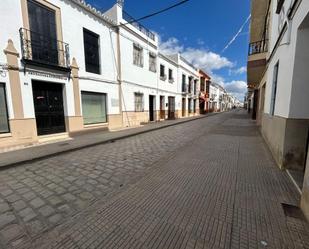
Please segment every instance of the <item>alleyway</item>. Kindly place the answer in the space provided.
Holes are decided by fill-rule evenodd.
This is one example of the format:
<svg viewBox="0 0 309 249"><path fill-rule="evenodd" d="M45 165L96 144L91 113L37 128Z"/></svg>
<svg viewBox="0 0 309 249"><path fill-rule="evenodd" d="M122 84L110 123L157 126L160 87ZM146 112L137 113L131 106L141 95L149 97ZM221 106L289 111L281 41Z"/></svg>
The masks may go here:
<svg viewBox="0 0 309 249"><path fill-rule="evenodd" d="M281 172L276 166L256 127L244 111L235 111L201 119L107 144L74 152L1 171L0 178L0 224L1 244L2 248L135 248L278 248L309 248L309 226L303 220L285 216L281 203L298 205L299 195L285 172Z"/></svg>

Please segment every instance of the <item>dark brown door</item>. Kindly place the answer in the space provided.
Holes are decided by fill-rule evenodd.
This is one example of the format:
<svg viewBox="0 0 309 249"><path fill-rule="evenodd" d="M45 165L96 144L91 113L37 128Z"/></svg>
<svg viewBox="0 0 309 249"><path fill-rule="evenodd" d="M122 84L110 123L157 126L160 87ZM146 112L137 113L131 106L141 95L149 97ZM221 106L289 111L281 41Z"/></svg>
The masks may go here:
<svg viewBox="0 0 309 249"><path fill-rule="evenodd" d="M35 113L38 135L45 135L49 134L65 132L64 108L63 105L63 96L62 92L63 88L62 84L50 83L35 81L32 84L34 105Z"/></svg>
<svg viewBox="0 0 309 249"><path fill-rule="evenodd" d="M182 100L182 116L184 117L186 114L186 100L184 97Z"/></svg>
<svg viewBox="0 0 309 249"><path fill-rule="evenodd" d="M168 97L168 119L175 119L175 97Z"/></svg>
<svg viewBox="0 0 309 249"><path fill-rule="evenodd" d="M149 95L149 120L151 121L155 121L155 97L153 95Z"/></svg>
<svg viewBox="0 0 309 249"><path fill-rule="evenodd" d="M165 98L164 96L160 96L160 119L165 119Z"/></svg>

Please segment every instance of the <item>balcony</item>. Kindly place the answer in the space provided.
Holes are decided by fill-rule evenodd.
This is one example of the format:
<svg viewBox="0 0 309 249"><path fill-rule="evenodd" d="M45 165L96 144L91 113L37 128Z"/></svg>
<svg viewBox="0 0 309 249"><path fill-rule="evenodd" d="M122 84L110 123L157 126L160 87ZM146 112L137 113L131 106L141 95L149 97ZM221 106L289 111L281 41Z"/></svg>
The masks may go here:
<svg viewBox="0 0 309 249"><path fill-rule="evenodd" d="M155 34L153 33L148 29L138 22L134 21L135 19L127 13L128 12L123 11L123 18L124 20L132 25L141 32L149 38L154 41L155 41Z"/></svg>
<svg viewBox="0 0 309 249"><path fill-rule="evenodd" d="M248 54L249 56L257 54L264 53L268 51L268 40L264 40L255 42L249 44L249 49Z"/></svg>
<svg viewBox="0 0 309 249"><path fill-rule="evenodd" d="M20 35L22 51L22 60L25 64L29 64L33 65L46 67L63 71L70 71L70 63L69 46L68 44L58 40L32 31L24 28L19 29Z"/></svg>
<svg viewBox="0 0 309 249"><path fill-rule="evenodd" d="M267 60L266 60L268 49L268 40L260 40L262 41L253 42L249 44L248 56L247 71L248 86L255 88L254 87L259 84L265 70Z"/></svg>

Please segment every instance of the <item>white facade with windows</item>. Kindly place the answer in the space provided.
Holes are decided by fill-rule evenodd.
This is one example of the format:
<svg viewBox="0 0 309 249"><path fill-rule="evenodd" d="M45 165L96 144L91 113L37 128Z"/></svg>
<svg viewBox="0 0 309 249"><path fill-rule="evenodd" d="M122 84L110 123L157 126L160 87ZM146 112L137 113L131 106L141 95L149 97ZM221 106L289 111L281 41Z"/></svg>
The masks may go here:
<svg viewBox="0 0 309 249"><path fill-rule="evenodd" d="M101 13L95 11L81 1L41 0L5 0L1 2L0 19L1 36L0 41L1 51L6 50L0 53L0 71L1 125L0 137L1 147L17 144L26 144L40 141L46 135L69 135L91 129L120 127L121 122L115 122L115 117L120 116L119 103L119 90L117 78L117 34L113 29L113 22ZM44 117L41 106L49 115Z"/></svg>
<svg viewBox="0 0 309 249"><path fill-rule="evenodd" d="M271 5L269 50L267 72L261 83L261 89L265 89L265 97L259 101L260 106L263 105L262 130L264 135L270 146L280 167L303 170L307 148L307 141L309 129L309 112L307 106L309 106L309 101L308 97L309 87L308 81L309 73L307 66L309 62L309 54L307 46L309 42L309 1L303 1L287 0L280 3L273 1ZM273 126L277 126L276 130Z"/></svg>
<svg viewBox="0 0 309 249"><path fill-rule="evenodd" d="M0 136L1 146L35 143L47 136L69 136L95 129L110 129L140 125L144 122L155 121L162 119L184 117L197 114L199 106L199 75L196 68L179 55L162 55L158 49L158 36L136 22L129 22L133 20L118 3L104 14L80 0L2 0L0 12L0 46L4 52L0 54Z"/></svg>
<svg viewBox="0 0 309 249"><path fill-rule="evenodd" d="M309 169L305 167L309 142L309 100L308 96L309 90L309 83L308 85L309 73L308 67L309 61L309 52L308 48L309 40L309 1L303 0L282 0L267 2L270 4L266 19L263 23L269 25L264 27L269 35L268 45L267 62L266 67L258 85L254 92L255 94L250 93L249 103L254 101L257 106L258 113L260 116L262 133L279 167L290 171L291 175L298 174L296 179L299 189L303 189L303 197L302 206L308 218L309 216L309 179L305 177L304 182L299 181L301 174ZM251 108L256 106L251 104Z"/></svg>
<svg viewBox="0 0 309 249"><path fill-rule="evenodd" d="M211 82L210 87L209 93L210 101L210 111L213 112L217 112L220 108L220 94L219 85L215 83Z"/></svg>
<svg viewBox="0 0 309 249"><path fill-rule="evenodd" d="M148 122L150 118L150 112L154 113L158 104L157 93L157 74L158 38L151 32L146 29L147 28L140 29L137 23L127 24L133 18L123 11L122 7L118 4L115 4L112 9L106 12L106 15L110 17L119 27L119 37L120 65L119 78L121 81L121 86L123 121L125 126L134 126L138 125L142 122ZM142 100L143 106L142 108L135 108ZM156 119L156 114L154 120Z"/></svg>
<svg viewBox="0 0 309 249"><path fill-rule="evenodd" d="M181 108L181 95L178 89L179 85L178 72L178 65L176 61L169 57L160 53L159 52L158 59L158 70L159 68L158 77L158 85L159 107L159 119L173 118L171 115L175 115L174 119L179 115ZM175 112L173 114L169 113L169 111Z"/></svg>

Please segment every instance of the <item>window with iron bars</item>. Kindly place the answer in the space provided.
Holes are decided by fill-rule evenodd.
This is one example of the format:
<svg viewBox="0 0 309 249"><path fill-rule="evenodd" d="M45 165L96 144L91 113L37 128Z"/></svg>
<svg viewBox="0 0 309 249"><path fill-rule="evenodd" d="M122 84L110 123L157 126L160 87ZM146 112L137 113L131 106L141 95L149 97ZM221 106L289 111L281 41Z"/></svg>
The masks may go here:
<svg viewBox="0 0 309 249"><path fill-rule="evenodd" d="M143 49L140 45L136 44L133 44L133 64L138 66L143 67L143 62L144 64L143 57Z"/></svg>
<svg viewBox="0 0 309 249"><path fill-rule="evenodd" d="M155 72L157 71L156 67L157 69L157 59L156 54L150 52L149 55L149 71Z"/></svg>
<svg viewBox="0 0 309 249"><path fill-rule="evenodd" d="M136 93L134 94L135 102L135 112L143 112L144 110L144 100L143 96L144 97L143 93Z"/></svg>

